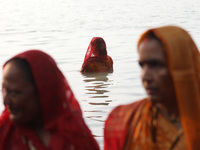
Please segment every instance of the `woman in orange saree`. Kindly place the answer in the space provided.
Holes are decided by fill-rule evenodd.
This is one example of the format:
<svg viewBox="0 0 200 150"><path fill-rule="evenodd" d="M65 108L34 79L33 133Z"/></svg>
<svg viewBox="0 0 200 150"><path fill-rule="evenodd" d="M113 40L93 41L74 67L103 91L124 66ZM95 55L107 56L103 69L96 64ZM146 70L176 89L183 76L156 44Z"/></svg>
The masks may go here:
<svg viewBox="0 0 200 150"><path fill-rule="evenodd" d="M85 56L84 61L82 65L81 72L86 73L91 72L89 73L96 72L112 72L113 70L113 62L112 58L108 55L107 54L106 44L103 38L99 37L93 37L89 45Z"/></svg>
<svg viewBox="0 0 200 150"><path fill-rule="evenodd" d="M36 50L31 50L18 54L6 62L3 69L3 76L2 91L5 108L0 117L0 149L3 150L99 150L99 147L85 123L83 119L80 107L67 81L61 71L60 71L52 57L42 51Z"/></svg>
<svg viewBox="0 0 200 150"><path fill-rule="evenodd" d="M149 95L147 98L131 104L119 106L112 111L106 121L104 130L105 150L109 150L113 149L118 150L182 150L186 149L189 150L195 150L200 149L200 143L198 142L200 138L200 57L198 49L190 36L185 30L175 26L166 26L158 28L150 29L143 34L139 40L138 45L138 50L143 42L144 42L146 37L152 32L161 42L165 52L169 73L172 79L174 92L175 92L176 102L171 104L168 108L170 112L176 103L179 117L173 120L167 117L163 110L156 107L155 103L149 100ZM147 93L152 92L147 89ZM158 62L153 62L155 63L150 65L154 65Z"/></svg>

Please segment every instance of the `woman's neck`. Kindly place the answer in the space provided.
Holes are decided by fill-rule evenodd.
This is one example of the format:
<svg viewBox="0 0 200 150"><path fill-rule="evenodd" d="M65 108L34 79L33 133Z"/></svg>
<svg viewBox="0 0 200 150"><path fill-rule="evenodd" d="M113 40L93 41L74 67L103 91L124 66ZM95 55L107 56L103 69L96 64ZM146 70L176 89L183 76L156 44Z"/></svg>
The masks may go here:
<svg viewBox="0 0 200 150"><path fill-rule="evenodd" d="M171 105L173 104L169 105L165 105L158 103L157 104L156 102L155 107L157 107L160 113L168 120L173 124L175 125L177 129L180 129L181 127L181 123L179 111L177 105L175 104Z"/></svg>
<svg viewBox="0 0 200 150"><path fill-rule="evenodd" d="M38 119L33 125L32 123L32 128L33 128L36 134L44 145L46 147L48 147L50 142L51 135L49 131L48 131L44 128L43 119L41 118L39 119L38 117Z"/></svg>
<svg viewBox="0 0 200 150"><path fill-rule="evenodd" d="M48 148L50 141L51 135L49 131L48 131L43 128L43 130L41 127L40 129L36 129L35 131L38 136L46 148L47 146Z"/></svg>

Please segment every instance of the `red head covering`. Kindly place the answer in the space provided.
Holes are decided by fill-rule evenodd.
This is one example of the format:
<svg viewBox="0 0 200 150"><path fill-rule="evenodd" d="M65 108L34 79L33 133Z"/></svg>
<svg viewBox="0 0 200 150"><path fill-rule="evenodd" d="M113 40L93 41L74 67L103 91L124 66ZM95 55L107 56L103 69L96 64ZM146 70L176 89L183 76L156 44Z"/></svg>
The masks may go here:
<svg viewBox="0 0 200 150"><path fill-rule="evenodd" d="M87 59L91 57L96 57L100 59L106 60L107 59L107 55L106 44L103 38L99 37L93 37L88 47L87 51L85 55L84 62L82 66L83 66Z"/></svg>
<svg viewBox="0 0 200 150"><path fill-rule="evenodd" d="M30 149L23 143L22 136L29 141L39 150L49 150L47 149L56 150L62 150L71 149L78 150L99 149L98 145L92 136L82 117L81 109L70 88L64 76L61 72L57 66L55 62L50 56L43 52L38 50L31 50L19 54L12 58L18 58L25 59L29 64L32 71L33 76L39 95L42 112L44 127L47 130L51 132L51 136L50 143L48 148L44 147L40 140L32 129L26 129L15 123L9 120L9 113L6 108L0 117L0 149L6 149L5 147L10 143L14 143L16 150L26 150Z"/></svg>

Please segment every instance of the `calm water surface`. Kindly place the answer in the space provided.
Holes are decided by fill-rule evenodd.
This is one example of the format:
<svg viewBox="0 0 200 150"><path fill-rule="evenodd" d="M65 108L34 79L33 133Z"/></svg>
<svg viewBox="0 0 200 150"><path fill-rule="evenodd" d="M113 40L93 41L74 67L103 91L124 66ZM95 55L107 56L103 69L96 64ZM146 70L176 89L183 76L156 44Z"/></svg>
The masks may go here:
<svg viewBox="0 0 200 150"><path fill-rule="evenodd" d="M147 0L79 0L7 0L1 0L0 11L0 65L2 66L5 61L12 56L25 50L32 49L40 49L50 54L56 61L66 77L72 89L82 108L85 120L102 149L103 149L103 132L104 122L109 112L116 106L122 104L126 104L137 100L145 96L139 77L139 73L140 69L137 63L138 56L136 50L136 44L138 39L142 32L149 28L165 25L177 25L187 30L192 36L198 47L200 43L200 2L197 0L161 0L155 0L153 1ZM104 38L107 44L108 54L113 57L114 65L114 72L111 74L81 74L79 70L82 64L86 50L90 41L95 36L100 36ZM2 102L0 105L0 111L4 110ZM0 76L2 79L2 73L0 70Z"/></svg>

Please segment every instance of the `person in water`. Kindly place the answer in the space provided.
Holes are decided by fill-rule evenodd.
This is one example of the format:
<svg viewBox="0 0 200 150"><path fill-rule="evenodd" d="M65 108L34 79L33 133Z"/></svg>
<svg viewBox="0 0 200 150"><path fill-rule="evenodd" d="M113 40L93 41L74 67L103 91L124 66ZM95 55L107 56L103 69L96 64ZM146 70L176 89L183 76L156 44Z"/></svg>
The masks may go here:
<svg viewBox="0 0 200 150"><path fill-rule="evenodd" d="M85 124L80 107L71 90L66 79L51 56L39 50L30 50L19 54L13 57L6 62L3 67L3 71L2 92L5 109L0 117L0 149L3 150L99 150L99 146L93 137L89 129Z"/></svg>
<svg viewBox="0 0 200 150"><path fill-rule="evenodd" d="M141 79L148 97L141 100L130 104L119 106L112 111L106 121L104 130L105 150L200 150L200 83L200 54L194 42L188 32L179 27L173 26L164 26L146 31L141 37L138 42L139 64L141 67Z"/></svg>
<svg viewBox="0 0 200 150"><path fill-rule="evenodd" d="M111 57L107 55L106 43L105 42L103 38L99 37L93 37L89 45L85 56L84 61L81 68L81 72L84 73L101 72L113 72L113 61Z"/></svg>

